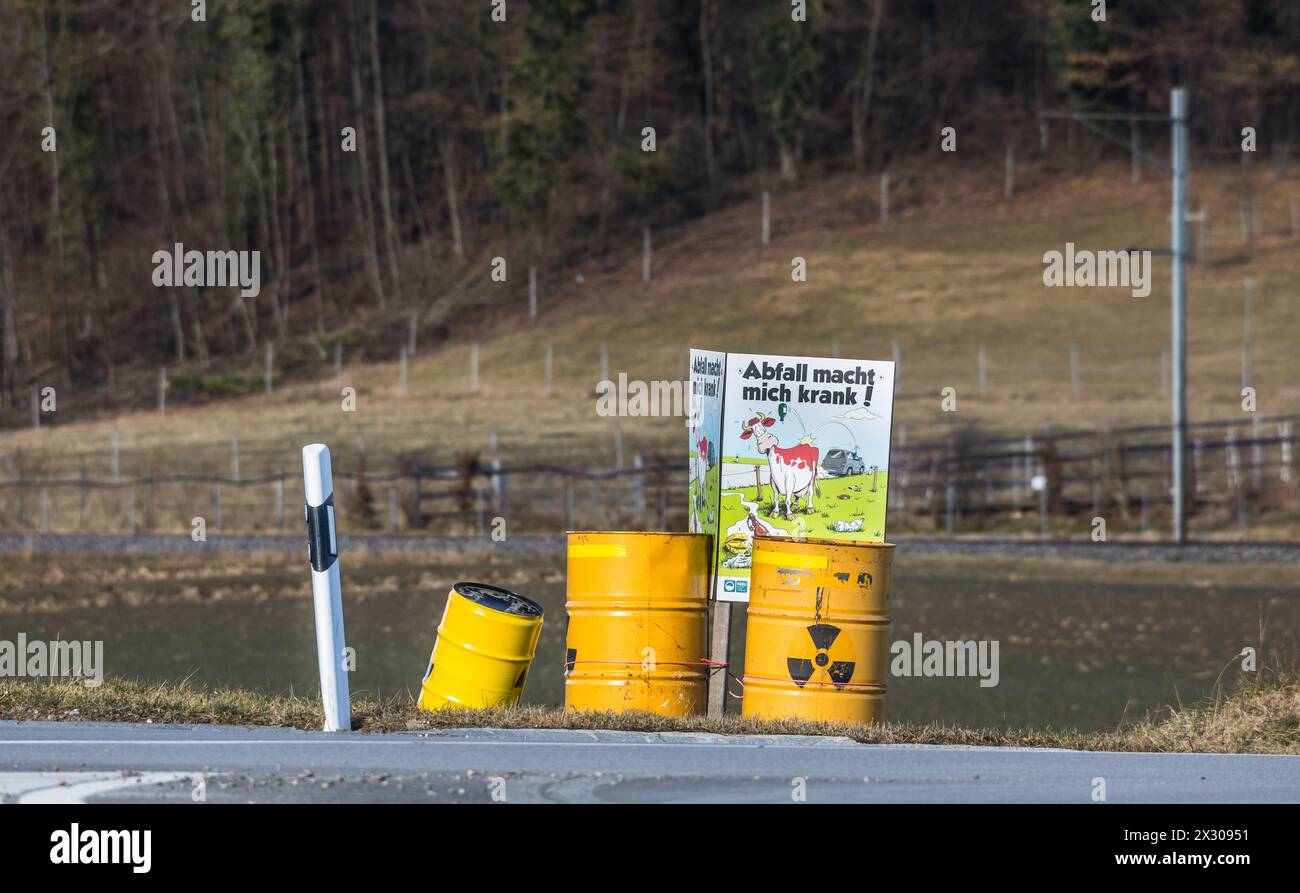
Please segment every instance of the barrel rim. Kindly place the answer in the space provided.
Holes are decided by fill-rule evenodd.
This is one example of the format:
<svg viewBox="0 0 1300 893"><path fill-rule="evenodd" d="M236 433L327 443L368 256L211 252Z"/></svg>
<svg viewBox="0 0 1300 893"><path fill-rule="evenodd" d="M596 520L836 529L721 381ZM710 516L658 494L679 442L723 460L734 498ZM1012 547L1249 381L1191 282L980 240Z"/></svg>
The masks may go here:
<svg viewBox="0 0 1300 893"><path fill-rule="evenodd" d="M566 536L570 537L579 535L584 536L596 535L607 536L670 537L711 537L709 533L699 533L675 531L629 531L589 530L571 530L566 532Z"/></svg>
<svg viewBox="0 0 1300 893"><path fill-rule="evenodd" d="M864 547L894 549L897 544L886 542L868 542L848 540L842 540L814 537L772 536L761 535L755 535L753 538L755 542L760 541L775 543L790 543L846 547Z"/></svg>
<svg viewBox="0 0 1300 893"><path fill-rule="evenodd" d="M529 598L504 588L483 583L468 581L460 581L451 586L452 592L476 604L505 615L525 618L532 617L544 617L544 610L540 604ZM471 587L482 590L486 590L503 595L508 602L520 602L533 610L527 613L521 613L506 611L491 604L486 604L467 592L462 591L462 587Z"/></svg>

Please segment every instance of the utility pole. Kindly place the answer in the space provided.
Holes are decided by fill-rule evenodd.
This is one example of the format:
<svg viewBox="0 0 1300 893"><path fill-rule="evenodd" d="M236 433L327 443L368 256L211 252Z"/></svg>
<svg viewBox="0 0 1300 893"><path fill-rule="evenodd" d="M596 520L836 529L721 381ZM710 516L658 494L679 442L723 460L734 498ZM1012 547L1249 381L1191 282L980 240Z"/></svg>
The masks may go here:
<svg viewBox="0 0 1300 893"><path fill-rule="evenodd" d="M1171 256L1171 425L1172 463L1170 489L1173 524L1173 542L1185 543L1187 506L1186 481L1186 266L1188 255L1187 233L1188 121L1188 98L1186 88L1176 87L1171 90L1169 115L1137 113L1090 113L1066 111L1043 111L1038 114L1042 125L1049 119L1064 119L1078 122L1103 138L1128 147L1132 156L1169 171L1172 179L1171 244L1169 249L1152 250L1154 254ZM1096 121L1126 121L1133 127L1140 121L1171 123L1171 162L1169 166L1142 151L1140 140L1133 129L1127 142L1098 127Z"/></svg>
<svg viewBox="0 0 1300 893"><path fill-rule="evenodd" d="M1185 274L1186 252L1186 189L1188 152L1187 95L1183 87L1175 87L1171 92L1171 157L1172 179L1171 240L1172 259L1171 272L1172 441L1172 465L1173 539L1179 544L1186 542L1186 512L1187 504L1185 487L1186 395L1186 278Z"/></svg>

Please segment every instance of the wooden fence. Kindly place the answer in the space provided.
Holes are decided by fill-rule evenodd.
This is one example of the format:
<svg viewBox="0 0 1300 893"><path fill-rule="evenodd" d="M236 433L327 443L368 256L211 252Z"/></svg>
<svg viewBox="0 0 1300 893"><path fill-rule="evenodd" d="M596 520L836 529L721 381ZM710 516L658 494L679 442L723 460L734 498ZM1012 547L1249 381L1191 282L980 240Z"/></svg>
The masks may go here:
<svg viewBox="0 0 1300 893"><path fill-rule="evenodd" d="M1046 533L1065 524L1082 530L1093 517L1140 532L1157 526L1171 506L1171 452L1168 426L1141 426L1107 431L988 437L958 432L945 439L894 446L888 478L890 529L963 531L1028 529ZM638 456L624 468L578 469L547 465L503 467L499 461L470 461L457 466L416 465L380 475L336 470L336 500L351 529L376 531L435 530L487 533L503 518L509 530L546 531L585 528L683 529L686 523L686 458L645 462ZM208 532L280 530L299 524L300 480L295 473L254 476L155 475L126 479L12 477L0 482L0 530L189 531L199 518ZM1188 428L1189 489L1192 529L1247 528L1265 518L1300 514L1300 481L1295 468L1296 415L1199 423Z"/></svg>

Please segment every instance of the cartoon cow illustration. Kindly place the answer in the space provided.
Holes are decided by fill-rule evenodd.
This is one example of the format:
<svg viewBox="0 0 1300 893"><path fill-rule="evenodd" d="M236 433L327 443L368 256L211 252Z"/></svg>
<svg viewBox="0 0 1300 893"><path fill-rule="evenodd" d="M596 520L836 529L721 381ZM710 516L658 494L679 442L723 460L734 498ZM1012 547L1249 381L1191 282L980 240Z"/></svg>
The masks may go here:
<svg viewBox="0 0 1300 893"><path fill-rule="evenodd" d="M805 513L815 513L813 496L816 491L819 450L806 438L793 447L785 448L779 446L777 437L767 430L777 421L760 412L742 426L741 439L754 438L757 453L767 456L773 495L772 518L782 510L781 499L785 501L783 514L786 519L791 519L795 504L800 497L806 497Z"/></svg>

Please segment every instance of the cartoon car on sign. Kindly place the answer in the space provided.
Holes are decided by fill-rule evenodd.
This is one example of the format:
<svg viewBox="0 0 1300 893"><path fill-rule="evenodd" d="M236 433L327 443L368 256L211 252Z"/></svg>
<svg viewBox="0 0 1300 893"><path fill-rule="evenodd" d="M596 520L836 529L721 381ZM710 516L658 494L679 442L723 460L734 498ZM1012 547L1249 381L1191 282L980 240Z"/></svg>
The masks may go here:
<svg viewBox="0 0 1300 893"><path fill-rule="evenodd" d="M857 451L842 449L830 449L822 463L823 468L827 474L838 477L865 473L865 462Z"/></svg>

